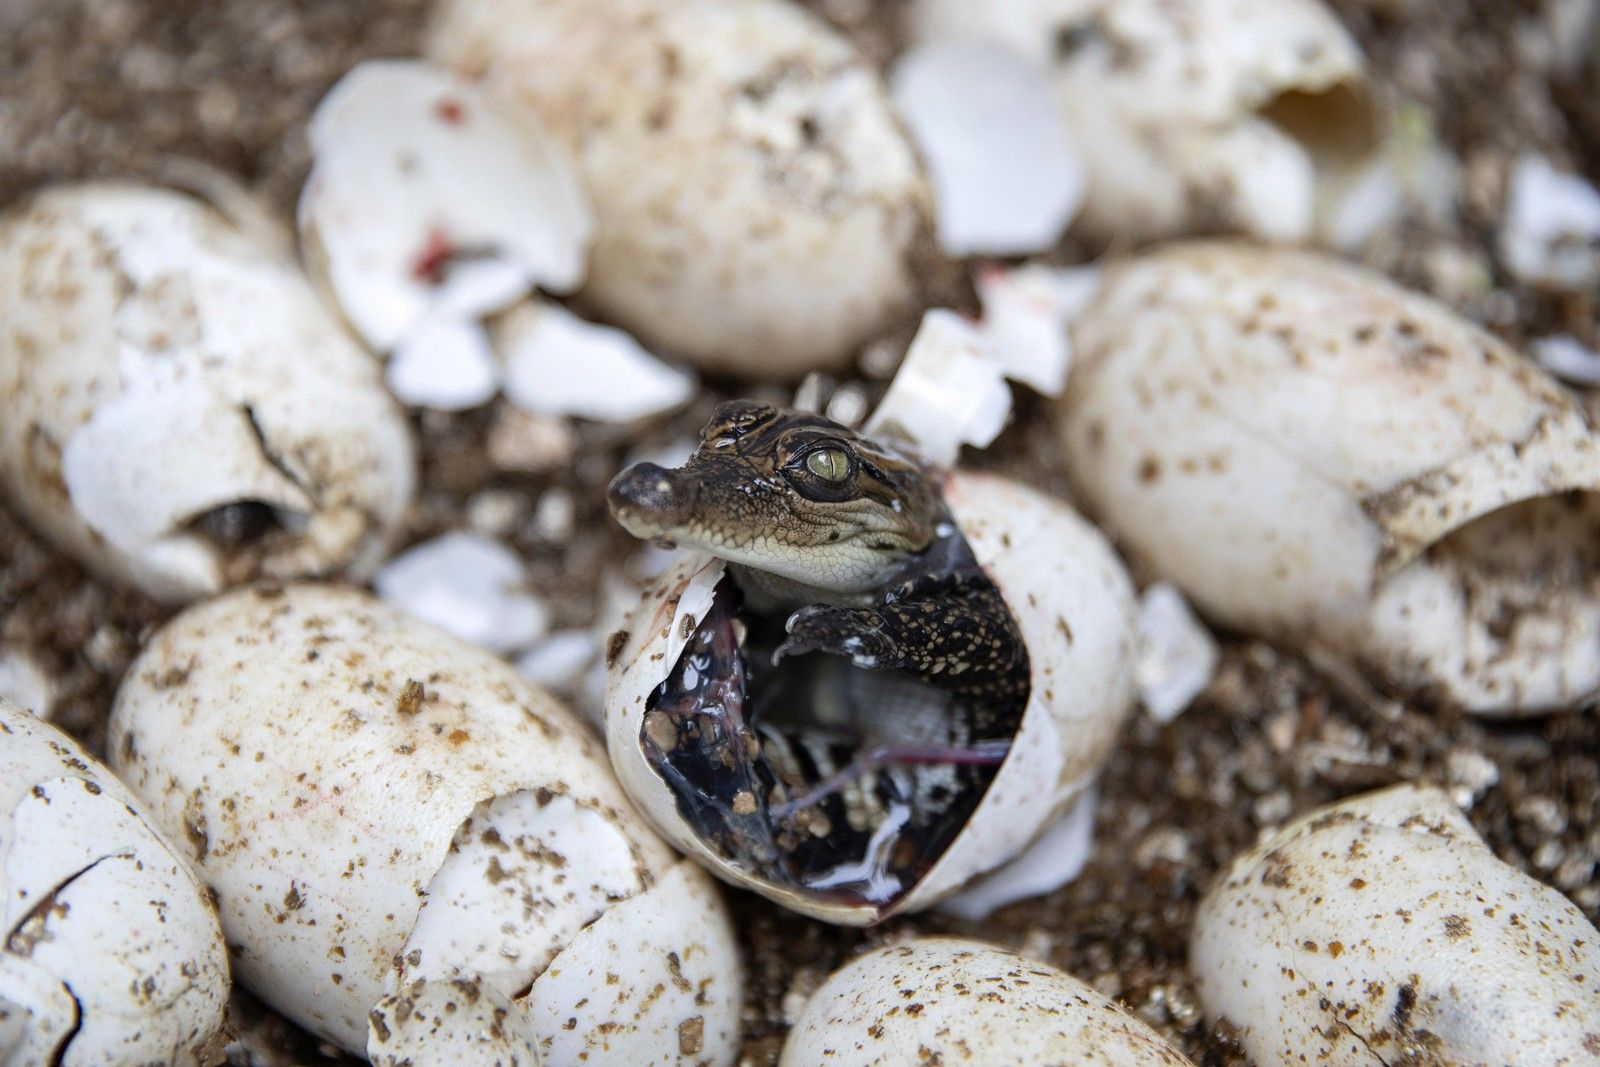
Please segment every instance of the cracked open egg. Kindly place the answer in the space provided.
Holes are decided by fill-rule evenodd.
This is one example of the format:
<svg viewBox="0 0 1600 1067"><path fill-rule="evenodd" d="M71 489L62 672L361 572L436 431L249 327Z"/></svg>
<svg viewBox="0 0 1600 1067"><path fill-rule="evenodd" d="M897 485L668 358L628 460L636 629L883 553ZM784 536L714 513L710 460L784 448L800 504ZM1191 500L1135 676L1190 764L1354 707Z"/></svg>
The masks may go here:
<svg viewBox="0 0 1600 1067"><path fill-rule="evenodd" d="M423 1042L437 1042L427 1061L472 1064L526 1062L529 1047L553 1064L731 1064L736 1054L742 978L733 932L712 878L668 849L630 808L588 727L503 662L354 589L309 585L235 591L187 610L153 637L118 691L107 743L115 765L214 891L239 982L313 1034L381 1063L406 1062Z"/></svg>
<svg viewBox="0 0 1600 1067"><path fill-rule="evenodd" d="M376 567L413 492L414 448L404 416L383 388L376 362L342 331L298 271L201 202L177 192L129 185L87 184L47 189L0 218L0 486L9 502L52 542L99 572L165 601L182 602L253 578L364 574Z"/></svg>
<svg viewBox="0 0 1600 1067"><path fill-rule="evenodd" d="M744 400L720 406L686 465L676 471L641 463L621 473L609 487L611 511L634 536L694 549L664 573L610 643L606 730L612 763L633 801L669 840L721 877L815 918L856 925L930 905L1019 854L1056 819L1094 776L1130 706L1134 607L1129 580L1100 534L1063 504L1013 482L976 473L937 474L896 450L824 418Z"/></svg>
<svg viewBox="0 0 1600 1067"><path fill-rule="evenodd" d="M66 735L14 705L0 699L0 932L0 1062L11 1067L98 1067L110 1064L200 1065L218 1062L223 1042L223 1017L230 987L228 961L218 919L203 884L143 814L141 806L125 786Z"/></svg>
<svg viewBox="0 0 1600 1067"><path fill-rule="evenodd" d="M1396 690L1429 694L1481 714L1519 715L1578 705L1600 690L1600 442L1593 419L1569 392L1499 340L1436 302L1329 257L1229 242L1199 242L1133 258L1109 270L1095 298L1073 324L1074 369L1060 417L1071 472L1084 501L1137 563L1180 586L1202 612L1227 626L1333 652L1363 665Z"/></svg>
<svg viewBox="0 0 1600 1067"><path fill-rule="evenodd" d="M1338 18L1321 0L1218 0L914 0L906 6L911 36L924 42L997 45L1009 50L1012 63L1043 70L1054 86L1056 106L1087 171L1087 190L1073 229L1097 242L1114 243L1222 228L1271 240L1300 241L1335 231L1337 214L1353 184L1379 160L1382 123L1358 46Z"/></svg>

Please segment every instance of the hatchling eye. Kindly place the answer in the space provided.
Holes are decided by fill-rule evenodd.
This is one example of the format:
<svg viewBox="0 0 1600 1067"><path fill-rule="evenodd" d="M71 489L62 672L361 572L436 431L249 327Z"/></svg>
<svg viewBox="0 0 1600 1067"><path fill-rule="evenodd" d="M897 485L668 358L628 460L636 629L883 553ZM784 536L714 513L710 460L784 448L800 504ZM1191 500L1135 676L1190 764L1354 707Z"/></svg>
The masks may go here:
<svg viewBox="0 0 1600 1067"><path fill-rule="evenodd" d="M805 464L810 473L827 481L834 482L842 481L849 476L851 469L850 457L844 450L837 448L823 448L812 452L806 457Z"/></svg>

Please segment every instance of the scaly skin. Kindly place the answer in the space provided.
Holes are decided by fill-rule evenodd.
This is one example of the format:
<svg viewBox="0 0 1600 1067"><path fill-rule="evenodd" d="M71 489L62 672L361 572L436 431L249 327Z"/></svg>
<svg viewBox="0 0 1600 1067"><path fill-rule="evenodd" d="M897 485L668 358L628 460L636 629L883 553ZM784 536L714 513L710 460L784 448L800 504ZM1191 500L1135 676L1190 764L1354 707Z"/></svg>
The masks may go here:
<svg viewBox="0 0 1600 1067"><path fill-rule="evenodd" d="M1028 657L1009 611L959 535L935 483L921 466L828 419L749 401L733 401L719 406L691 459L677 471L640 463L616 476L607 493L613 515L634 536L701 549L729 562L748 602L758 610L793 612L777 657L820 651L849 657L862 667L902 669L960 697L981 718L1018 713L1028 691Z"/></svg>

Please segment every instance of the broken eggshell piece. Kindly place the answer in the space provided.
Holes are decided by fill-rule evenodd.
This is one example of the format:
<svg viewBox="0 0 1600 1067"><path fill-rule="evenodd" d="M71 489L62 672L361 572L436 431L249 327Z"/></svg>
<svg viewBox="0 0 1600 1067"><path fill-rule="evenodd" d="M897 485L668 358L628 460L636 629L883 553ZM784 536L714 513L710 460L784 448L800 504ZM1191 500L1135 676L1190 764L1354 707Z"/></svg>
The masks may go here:
<svg viewBox="0 0 1600 1067"><path fill-rule="evenodd" d="M995 358L996 350L981 328L952 311L937 308L928 310L889 389L864 426L864 432L915 453L923 462L946 469L954 466L964 445L986 448L1001 432L1011 411L1012 395L1005 378L1008 368Z"/></svg>
<svg viewBox="0 0 1600 1067"><path fill-rule="evenodd" d="M398 608L469 643L500 653L510 653L528 647L549 629L549 607L531 590L526 566L519 554L500 540L466 530L453 530L409 549L395 557L378 572L372 585L380 597Z"/></svg>
<svg viewBox="0 0 1600 1067"><path fill-rule="evenodd" d="M0 644L0 701L8 701L31 712L43 721L51 719L59 694L59 683L27 649Z"/></svg>
<svg viewBox="0 0 1600 1067"><path fill-rule="evenodd" d="M1587 293L1600 284L1600 190L1581 176L1558 171L1543 157L1530 153L1519 158L1511 168L1499 244L1500 255L1509 271L1527 285L1560 292Z"/></svg>
<svg viewBox="0 0 1600 1067"><path fill-rule="evenodd" d="M101 572L166 601L183 601L253 577L368 573L381 556L414 489L414 459L409 427L383 387L371 358L343 333L298 273L249 241L211 209L180 193L130 186L91 184L46 190L0 221L0 477L11 502L52 541Z"/></svg>
<svg viewBox="0 0 1600 1067"><path fill-rule="evenodd" d="M922 938L871 950L835 972L811 995L784 1046L778 1067L808 1067L835 1062L860 1067L896 1067L917 1063L978 1067L1002 1063L1020 1067L1072 1064L1078 1067L1185 1067L1189 1061L1119 1005L1074 977L1046 965L984 943L953 938Z"/></svg>
<svg viewBox="0 0 1600 1067"><path fill-rule="evenodd" d="M476 319L514 303L536 287L563 293L581 282L592 219L564 149L546 137L535 120L496 109L475 87L447 71L417 61L377 60L361 64L345 76L319 105L308 131L315 162L299 203L299 224L310 270L331 292L358 334L372 350L386 354L433 320L476 326Z"/></svg>
<svg viewBox="0 0 1600 1067"><path fill-rule="evenodd" d="M1371 158L1378 141L1373 106L1359 49L1334 15L1317 0L1011 0L978 4L963 0L917 0L910 10L911 35L919 41L994 42L1050 72L1058 107L1088 170L1088 189L1073 229L1099 241L1152 238L1221 225L1271 240L1306 240L1316 231L1318 219Z"/></svg>
<svg viewBox="0 0 1600 1067"><path fill-rule="evenodd" d="M1045 73L1001 45L940 41L913 47L897 61L891 79L893 98L922 152L937 201L937 235L947 255L1020 255L1044 251L1056 243L1081 202L1085 181L1084 168L1060 120Z"/></svg>
<svg viewBox="0 0 1600 1067"><path fill-rule="evenodd" d="M494 344L504 363L506 396L514 405L534 415L571 416L604 422L629 423L679 408L693 397L697 382L692 374L657 360L624 331L584 321L557 304L529 300L498 318L493 329Z"/></svg>
<svg viewBox="0 0 1600 1067"><path fill-rule="evenodd" d="M729 883L756 891L805 915L858 926L901 912L927 907L1016 856L1061 816L1096 774L1131 704L1134 633L1132 588L1120 564L1098 532L1064 505L1014 483L985 475L957 472L944 483L944 501L977 560L1006 601L1027 649L1031 689L1003 763L981 777L964 820L948 828L931 855L903 805L866 806L867 810L811 809L805 837L794 834L767 798L747 794L712 800L744 819L757 815L805 857L797 867L755 868L699 834L700 819L680 808L690 801L673 789L647 750L649 719L658 689L675 672L727 592L724 564L698 554L681 557L654 585L610 645L606 731L613 767L636 804L671 842ZM777 747L806 748L804 734L788 738L760 737L746 766L760 768ZM738 708L724 727L731 732L741 729ZM708 705L706 721L727 712ZM915 872L915 881L905 883L900 872Z"/></svg>
<svg viewBox="0 0 1600 1067"><path fill-rule="evenodd" d="M1257 1063L1341 1063L1374 1067L1407 1060L1410 1052L1431 1063L1545 1066L1594 1064L1600 1042L1600 934L1566 897L1498 860L1446 794L1436 788L1403 785L1329 805L1305 815L1236 859L1197 909L1190 960L1208 1016L1232 1022L1247 1053Z"/></svg>
<svg viewBox="0 0 1600 1067"><path fill-rule="evenodd" d="M384 1051L369 1042L369 1012L420 980L480 979L525 1010L547 1061L605 1064L671 1063L686 1044L711 1063L730 1064L736 1052L741 978L732 931L710 878L669 851L628 806L587 727L503 662L355 590L307 585L236 592L192 608L158 633L129 671L114 708L109 743L121 772L149 801L162 825L185 839L204 879L216 891L240 981L289 1018L354 1053Z"/></svg>
<svg viewBox="0 0 1600 1067"><path fill-rule="evenodd" d="M595 206L596 230L582 302L656 349L720 373L796 379L813 370L837 368L914 304L917 258L931 255L931 193L878 75L854 49L813 15L778 0L543 0L450 0L439 5L426 50L433 58L481 82L489 99L539 120L570 147Z"/></svg>
<svg viewBox="0 0 1600 1067"><path fill-rule="evenodd" d="M1064 387L1073 357L1066 327L1098 289L1099 269L1094 267L1060 269L1034 265L1012 269L987 264L975 273L974 282L983 305L983 318L975 323L946 308L928 309L885 395L866 422L864 431L916 455L923 463L942 469L955 467L963 446L988 447L1004 428L1012 408L1012 393L1006 379L1022 383L1047 396L1059 396Z"/></svg>
<svg viewBox="0 0 1600 1067"><path fill-rule="evenodd" d="M1577 703L1600 688L1600 442L1573 397L1499 341L1439 305L1368 272L1316 255L1214 241L1180 246L1110 268L1096 298L1074 324L1075 368L1061 412L1070 470L1085 503L1149 573L1174 581L1204 614L1224 625L1328 648L1369 665L1398 689L1427 690L1486 715L1530 713Z"/></svg>
<svg viewBox="0 0 1600 1067"><path fill-rule="evenodd" d="M227 955L217 917L203 886L139 812L139 804L125 786L61 732L0 699L0 931L0 1060L8 1064L60 1064L70 1067L131 1063L209 1064L221 1053L223 1017L230 987Z"/></svg>

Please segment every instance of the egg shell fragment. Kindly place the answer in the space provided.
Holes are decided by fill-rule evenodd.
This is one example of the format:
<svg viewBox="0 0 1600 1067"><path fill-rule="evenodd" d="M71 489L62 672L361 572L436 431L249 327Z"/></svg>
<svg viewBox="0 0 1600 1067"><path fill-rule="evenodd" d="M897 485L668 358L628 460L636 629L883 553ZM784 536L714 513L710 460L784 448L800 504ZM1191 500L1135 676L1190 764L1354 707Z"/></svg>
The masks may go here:
<svg viewBox="0 0 1600 1067"><path fill-rule="evenodd" d="M1359 49L1333 13L1318 0L992 0L918 0L910 7L910 32L917 41L992 42L1013 49L1019 60L1049 69L1057 105L1088 170L1087 190L1073 230L1098 241L1148 239L1219 226L1274 240L1305 240L1376 149L1376 120Z"/></svg>
<svg viewBox="0 0 1600 1067"><path fill-rule="evenodd" d="M1084 168L1058 117L1046 73L1001 45L939 41L912 47L897 60L891 76L891 93L923 156L937 201L937 232L941 247L948 255L1020 255L1046 251L1057 241L1079 205L1085 184Z"/></svg>
<svg viewBox="0 0 1600 1067"><path fill-rule="evenodd" d="M681 864L629 808L589 730L549 696L522 680L507 663L350 588L303 585L238 591L192 608L157 633L126 676L113 713L109 743L122 774L151 802L164 826L188 841L202 875L216 892L241 981L290 1019L356 1053L367 1047L370 1009L419 980L481 979L528 1010L541 1043L561 1042L570 1019L578 1034L606 1033L620 1054L590 1057L590 1063L634 1063L627 1049L673 1042L690 1014L734 1018L741 981L731 931L715 893L697 893L673 871ZM651 899L700 913L680 942L668 926L654 936L682 959L704 953L702 1005L685 1014L678 999L587 989L586 999L545 992L559 973L588 959L577 946L621 908L637 913ZM706 1029L705 1060L729 1064L737 1048L736 1026ZM639 959L629 979L648 991L673 982L664 958ZM565 1009L552 1033L541 1005L547 1000Z"/></svg>
<svg viewBox="0 0 1600 1067"><path fill-rule="evenodd" d="M1190 1062L1117 1004L1075 978L1053 968L979 942L950 938L924 938L880 948L862 955L830 976L809 1000L781 1052L779 1067L847 1064L856 1067L913 1067L918 1064L971 1065L1009 1064L1018 1067L1047 1067L1066 1063L1086 1067L1182 1067Z"/></svg>
<svg viewBox="0 0 1600 1067"><path fill-rule="evenodd" d="M1209 1017L1230 1019L1253 1062L1325 1062L1377 1067L1413 1056L1424 1062L1574 1067L1600 1058L1600 934L1565 896L1499 861L1444 792L1405 784L1311 811L1235 860L1197 909L1190 960Z"/></svg>
<svg viewBox="0 0 1600 1067"><path fill-rule="evenodd" d="M454 530L409 548L386 564L375 577L373 585L380 598L468 643L501 653L514 652L533 643L548 630L549 608L531 589L525 561L501 540L466 530Z"/></svg>
<svg viewBox="0 0 1600 1067"><path fill-rule="evenodd" d="M694 375L656 360L625 332L584 321L556 304L529 301L511 310L495 322L494 343L505 365L505 392L511 403L534 415L579 417L603 422L626 423L665 413L686 404L697 391Z"/></svg>
<svg viewBox="0 0 1600 1067"><path fill-rule="evenodd" d="M1563 173L1535 153L1518 158L1511 170L1499 239L1499 252L1508 270L1526 285L1562 292L1585 293L1600 285L1600 190L1579 175Z"/></svg>
<svg viewBox="0 0 1600 1067"><path fill-rule="evenodd" d="M44 720L50 720L54 711L58 694L56 681L26 648L0 645L0 700L6 700L27 710Z"/></svg>
<svg viewBox="0 0 1600 1067"><path fill-rule="evenodd" d="M892 383L863 428L867 434L894 443L929 465L943 470L954 466L964 445L984 448L993 442L1003 428L1011 410L1012 394L1005 380L1006 367L994 358L994 348L980 329L952 311L938 308L927 311Z"/></svg>
<svg viewBox="0 0 1600 1067"><path fill-rule="evenodd" d="M63 983L48 971L24 957L0 951L0 1062L10 1067L42 1067L63 1062L63 1046L78 1027L80 1016L78 1004Z"/></svg>
<svg viewBox="0 0 1600 1067"><path fill-rule="evenodd" d="M227 956L216 914L200 881L141 814L132 793L67 736L18 707L0 699L0 930L0 1052L9 1052L8 1064L61 1064L72 1067L159 1062L186 1065L213 1063L221 1049L223 1016L230 988Z"/></svg>
<svg viewBox="0 0 1600 1067"><path fill-rule="evenodd" d="M316 159L299 204L299 224L313 276L330 291L367 346L387 353L432 318L468 320L506 307L539 285L555 293L574 289L583 277L586 243L593 223L568 155L525 115L511 115L487 102L473 85L440 68L412 60L372 60L351 69L319 104L307 132Z"/></svg>
<svg viewBox="0 0 1600 1067"><path fill-rule="evenodd" d="M605 734L614 769L637 806L668 840L726 882L755 891L815 919L862 926L896 913L926 908L1016 856L1063 815L1099 770L1131 706L1135 636L1133 588L1119 561L1096 529L1064 504L1006 479L958 471L944 484L944 497L976 556L1005 597L1030 652L1032 692L1011 750L969 821L920 882L886 910L814 899L757 879L720 859L679 817L674 794L648 763L640 739L647 698L679 659L697 620L703 618L723 569L720 561L685 554L660 577L609 644Z"/></svg>
<svg viewBox="0 0 1600 1067"><path fill-rule="evenodd" d="M1518 714L1576 703L1600 687L1600 448L1593 423L1567 392L1502 343L1431 300L1405 291L1376 275L1315 254L1209 241L1175 247L1110 268L1098 294L1072 328L1077 365L1060 412L1072 477L1087 506L1149 573L1172 580L1212 620L1293 643L1318 644L1367 664L1396 688L1429 691L1484 714Z"/></svg>
<svg viewBox="0 0 1600 1067"><path fill-rule="evenodd" d="M0 481L11 503L51 541L105 575L167 601L184 601L251 577L368 573L381 555L414 489L414 451L408 426L383 387L372 359L343 333L299 274L194 199L170 191L122 185L91 184L48 189L13 209L0 223ZM280 528L235 549L199 532L195 521L239 506L268 508Z"/></svg>
<svg viewBox="0 0 1600 1067"><path fill-rule="evenodd" d="M813 370L835 369L915 302L916 261L931 254L931 193L910 143L898 124L881 80L849 44L810 14L776 0L449 0L439 5L426 48L430 57L480 81L491 99L534 116L571 148L594 205L596 229L582 302L639 337L647 347L720 373L793 379Z"/></svg>

